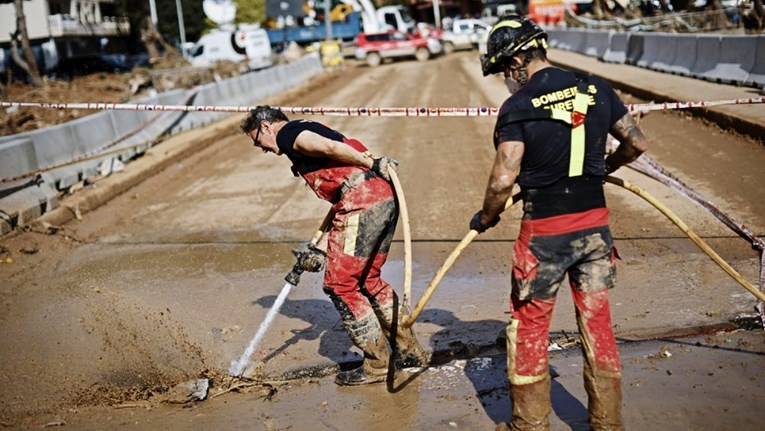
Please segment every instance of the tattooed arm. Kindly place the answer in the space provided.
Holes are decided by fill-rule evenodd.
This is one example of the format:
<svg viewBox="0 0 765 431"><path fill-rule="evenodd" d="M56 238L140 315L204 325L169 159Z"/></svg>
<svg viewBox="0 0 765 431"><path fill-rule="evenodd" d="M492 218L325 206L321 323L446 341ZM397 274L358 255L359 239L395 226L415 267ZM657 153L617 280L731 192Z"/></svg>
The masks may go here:
<svg viewBox="0 0 765 431"><path fill-rule="evenodd" d="M611 135L618 140L620 144L613 154L608 156L605 163L607 175L612 173L622 166L636 160L641 154L647 150L648 140L642 132L631 114L627 113L613 125L610 131Z"/></svg>
<svg viewBox="0 0 765 431"><path fill-rule="evenodd" d="M507 141L499 144L485 194L480 220L482 224L489 225L498 218L499 214L504 210L506 202L511 196L513 186L520 172L522 159L524 151L524 146L523 142L517 141Z"/></svg>

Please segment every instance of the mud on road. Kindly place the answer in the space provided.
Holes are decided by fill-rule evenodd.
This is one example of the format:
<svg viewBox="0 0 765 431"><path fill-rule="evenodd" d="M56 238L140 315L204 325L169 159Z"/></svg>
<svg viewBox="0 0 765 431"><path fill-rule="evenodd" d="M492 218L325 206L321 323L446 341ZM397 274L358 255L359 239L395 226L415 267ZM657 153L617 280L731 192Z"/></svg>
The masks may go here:
<svg viewBox="0 0 765 431"><path fill-rule="evenodd" d="M386 391L381 387L337 389L326 375L362 359L343 331L337 313L322 292L320 275L306 274L288 298L252 360L267 383L243 387L187 409L159 402L175 385L202 377L212 379L212 396L223 391L230 362L239 358L270 308L294 260L289 250L309 240L329 207L290 174L288 160L259 153L237 130L240 117L234 116L207 128L170 138L126 169L145 169L147 179L105 205L49 232L25 231L0 239L14 261L0 266L1 427L20 428L64 423L81 430L137 425L155 429L209 428L304 429L344 429L363 423L365 429L389 429L392 423L407 429L490 429L509 414L501 350L496 341L507 320L509 257L521 212L513 207L500 225L478 238L459 258L414 327L423 345L445 357L441 366L400 376L406 389ZM469 219L480 205L494 151L491 144L492 118L372 118L312 117L365 143L373 152L397 158L412 222L413 248L413 296L417 300L443 261L468 230ZM627 192L609 186L606 194L612 213L612 229L622 256L617 287L610 295L616 336L625 341L730 326L727 322L753 315L754 299L726 275L656 211ZM727 430L753 423L763 398L765 336L761 330L699 338L662 351L662 345L625 346L625 418L638 429L664 419L690 430L697 422ZM654 112L640 121L652 143L649 153L692 187L761 236L765 231L765 194L761 186L765 154L762 146L684 115ZM500 79L482 78L475 53L460 53L425 62L398 62L375 68L359 67L329 74L269 103L290 106L498 106L507 93ZM748 280L758 280L759 256L750 246L698 207L644 176L623 168L617 175L646 189L673 210ZM573 410L556 410L555 429L581 429L583 390L569 354L554 356L561 382L553 403L566 399ZM561 336L577 333L569 293L560 292L551 330ZM400 290L403 270L403 246L399 228L384 275ZM160 172L151 168L173 146L198 146L198 152ZM696 364L682 372L652 363L668 356ZM314 376L283 382L284 373L318 369ZM90 191L85 189L61 200L72 208ZM469 378L475 366L490 373L483 384ZM109 188L119 175L97 181L94 189ZM682 391L703 387L702 395L685 396ZM684 398L674 403L662 402L662 396ZM668 382L657 376L684 376ZM645 417L652 408L658 420Z"/></svg>

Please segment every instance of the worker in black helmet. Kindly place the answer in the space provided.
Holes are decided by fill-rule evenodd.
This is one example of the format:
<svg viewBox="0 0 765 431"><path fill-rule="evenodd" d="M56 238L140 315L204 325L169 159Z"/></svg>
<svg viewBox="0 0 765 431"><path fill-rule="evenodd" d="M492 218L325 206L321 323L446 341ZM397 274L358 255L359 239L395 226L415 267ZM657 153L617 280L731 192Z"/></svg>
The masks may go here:
<svg viewBox="0 0 765 431"><path fill-rule="evenodd" d="M503 73L514 93L501 106L494 134L496 156L489 179L482 208L470 222L470 228L482 232L496 224L515 183L520 185L524 207L519 236L514 246L512 267L511 318L507 327L508 375L513 406L511 430L548 430L551 407L547 349L550 321L558 289L567 275L571 287L584 356L584 381L588 399L589 420L592 430L622 430L621 405L621 365L611 324L608 290L614 286L617 254L609 228L609 215L603 191L603 176L636 159L647 149L647 140L624 105L608 83L598 78L553 67L547 60L547 34L534 22L514 14L501 17L491 29L482 65L484 75ZM608 133L620 141L618 149L604 159Z"/></svg>

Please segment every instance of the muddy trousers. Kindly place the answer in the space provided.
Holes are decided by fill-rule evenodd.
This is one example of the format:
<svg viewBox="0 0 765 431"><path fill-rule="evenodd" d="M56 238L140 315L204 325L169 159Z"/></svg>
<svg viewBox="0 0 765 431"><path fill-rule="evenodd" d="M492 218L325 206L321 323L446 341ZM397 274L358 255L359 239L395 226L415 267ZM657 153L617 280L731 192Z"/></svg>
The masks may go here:
<svg viewBox="0 0 765 431"><path fill-rule="evenodd" d="M510 428L514 430L549 430L548 416L551 410L548 347L549 328L555 299L545 300L535 299L520 301L513 294L512 305L512 318L507 326L508 378L510 382L513 407L513 416ZM621 365L611 325L610 312L607 290L592 292L580 292L572 284L571 288L576 310L577 322L581 338L584 361L584 383L588 398L589 423L594 431L623 430L621 414Z"/></svg>
<svg viewBox="0 0 765 431"><path fill-rule="evenodd" d="M364 358L363 366L370 373L381 373L388 368L390 354L388 341L381 325L371 306L365 307L357 307L356 314L352 311L342 296L329 289L325 288L324 290L334 304L340 315L345 330L354 345L362 350Z"/></svg>
<svg viewBox="0 0 765 431"><path fill-rule="evenodd" d="M352 313L342 297L327 289L324 289L340 313L344 328L354 344L364 352L365 364L371 369L387 368L390 356L390 348L396 361L397 365L418 365L426 361L426 354L419 344L412 328L405 328L399 325L400 313L407 311L398 306L398 299L393 289L389 286L374 296L367 296L371 308L366 308L364 313ZM368 293L366 289L362 288L359 292Z"/></svg>
<svg viewBox="0 0 765 431"><path fill-rule="evenodd" d="M408 366L419 366L424 364L427 360L426 354L419 343L414 332L413 328L406 328L400 325L401 319L403 313L409 314L409 309L399 305L398 297L392 288L385 292L386 295L379 295L370 300L374 312L381 326L381 329L384 335L389 341L397 367ZM388 291L391 295L387 295Z"/></svg>

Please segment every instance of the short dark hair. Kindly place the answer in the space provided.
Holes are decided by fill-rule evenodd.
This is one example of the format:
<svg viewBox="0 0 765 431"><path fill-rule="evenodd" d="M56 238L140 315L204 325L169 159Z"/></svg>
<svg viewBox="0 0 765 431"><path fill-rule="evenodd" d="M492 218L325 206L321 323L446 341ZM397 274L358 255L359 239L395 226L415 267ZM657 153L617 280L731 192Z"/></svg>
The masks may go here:
<svg viewBox="0 0 765 431"><path fill-rule="evenodd" d="M541 60L547 60L546 49L542 48L543 47L540 47L536 48L532 48L525 52L527 57L528 57L532 60L536 59Z"/></svg>
<svg viewBox="0 0 765 431"><path fill-rule="evenodd" d="M288 117L278 108L274 108L267 105L259 106L249 112L248 116L243 120L240 127L243 133L248 134L252 131L258 129L262 121L276 122L281 121L289 121Z"/></svg>

